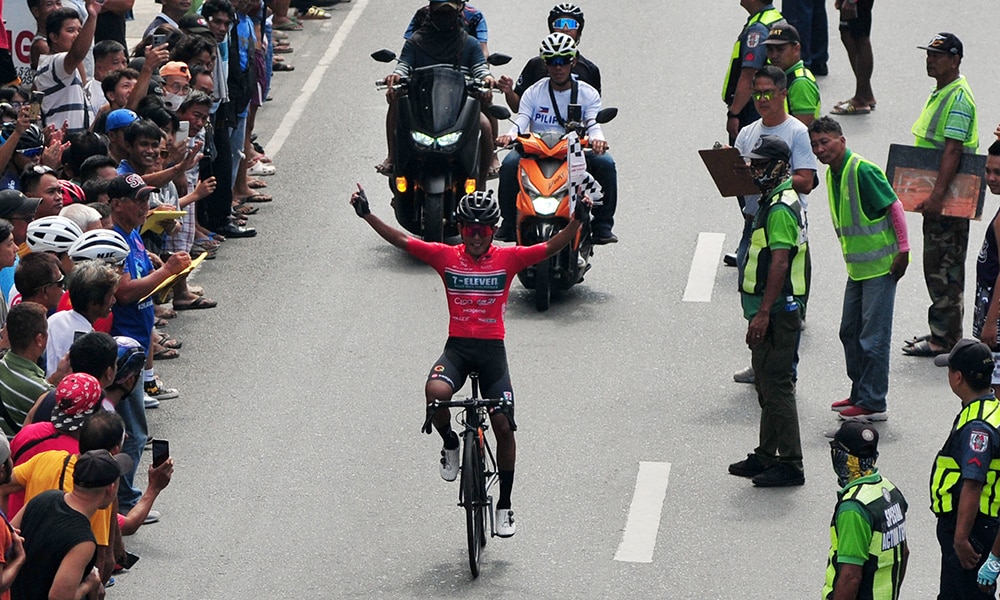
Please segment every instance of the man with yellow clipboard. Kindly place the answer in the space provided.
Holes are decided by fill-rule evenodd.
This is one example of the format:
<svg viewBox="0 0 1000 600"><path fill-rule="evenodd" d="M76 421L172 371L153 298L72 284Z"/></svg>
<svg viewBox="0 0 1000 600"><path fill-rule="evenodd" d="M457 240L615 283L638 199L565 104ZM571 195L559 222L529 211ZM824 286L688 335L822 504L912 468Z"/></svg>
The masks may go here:
<svg viewBox="0 0 1000 600"><path fill-rule="evenodd" d="M131 337L140 343L148 354L151 349L151 334L155 318L153 300L147 297L165 280L184 271L192 262L187 252L175 252L163 263L163 267L154 270L138 230L145 223L149 207L149 195L157 189L147 185L139 174L119 175L111 180L108 188L114 229L126 239L131 250L125 261L123 273L115 295L116 303L112 309L114 320L111 334ZM122 449L137 465L148 435L145 414L143 386L141 382L116 407L124 421L128 435ZM124 476L127 484L119 488L119 510L124 514L136 504L142 493L133 486L134 469Z"/></svg>

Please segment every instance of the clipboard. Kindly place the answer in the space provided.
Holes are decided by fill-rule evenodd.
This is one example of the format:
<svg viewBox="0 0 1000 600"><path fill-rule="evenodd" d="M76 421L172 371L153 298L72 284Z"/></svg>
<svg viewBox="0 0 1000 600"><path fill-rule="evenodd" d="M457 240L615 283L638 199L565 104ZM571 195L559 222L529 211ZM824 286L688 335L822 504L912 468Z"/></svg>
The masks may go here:
<svg viewBox="0 0 1000 600"><path fill-rule="evenodd" d="M190 265L178 274L172 275L155 288L148 294L139 300L139 303L144 302L150 298L155 296L158 304L164 301L167 294L179 277L190 273L207 258L208 254L204 253L192 260Z"/></svg>
<svg viewBox="0 0 1000 600"><path fill-rule="evenodd" d="M153 210L148 213L146 219L141 228L140 235L149 231L159 234L164 233L164 228L163 221L174 220L186 216L186 211L162 210Z"/></svg>
<svg viewBox="0 0 1000 600"><path fill-rule="evenodd" d="M930 195L936 181L943 150L891 144L886 169L886 175L906 211L917 212L916 206ZM955 176L944 199L943 215L975 220L981 220L984 205L986 188L985 179L986 156L963 153Z"/></svg>
<svg viewBox="0 0 1000 600"><path fill-rule="evenodd" d="M756 195L760 193L759 188L754 184L744 159L735 147L704 149L698 151L703 161L718 189L721 196L726 197Z"/></svg>

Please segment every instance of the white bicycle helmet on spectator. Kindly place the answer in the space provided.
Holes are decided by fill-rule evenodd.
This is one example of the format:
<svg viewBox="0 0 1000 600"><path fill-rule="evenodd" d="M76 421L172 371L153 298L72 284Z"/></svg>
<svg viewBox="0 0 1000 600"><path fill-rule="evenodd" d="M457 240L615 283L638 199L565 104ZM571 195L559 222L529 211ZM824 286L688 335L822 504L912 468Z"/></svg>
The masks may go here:
<svg viewBox="0 0 1000 600"><path fill-rule="evenodd" d="M115 231L107 229L96 229L84 233L69 250L69 256L75 261L95 259L102 260L109 264L116 265L122 263L129 254L131 250L125 238Z"/></svg>
<svg viewBox="0 0 1000 600"><path fill-rule="evenodd" d="M572 37L564 33L558 32L550 34L544 38L540 46L539 55L543 60L560 57L569 58L575 58L577 54L576 44Z"/></svg>
<svg viewBox="0 0 1000 600"><path fill-rule="evenodd" d="M32 252L45 252L66 253L83 234L79 226L68 218L59 216L47 216L32 221L28 224L26 238L27 243Z"/></svg>

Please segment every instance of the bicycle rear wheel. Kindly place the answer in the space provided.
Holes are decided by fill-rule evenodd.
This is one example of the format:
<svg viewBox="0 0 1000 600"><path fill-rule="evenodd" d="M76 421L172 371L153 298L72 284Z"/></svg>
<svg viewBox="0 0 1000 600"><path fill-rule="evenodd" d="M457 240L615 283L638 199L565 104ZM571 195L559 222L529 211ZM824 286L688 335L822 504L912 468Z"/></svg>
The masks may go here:
<svg viewBox="0 0 1000 600"><path fill-rule="evenodd" d="M475 432L470 432L466 437L463 449L463 460L461 470L464 502L466 513L468 550L470 571L473 577L478 577L480 570L481 549L484 544L485 501L482 497L484 493L482 464L479 457L478 444Z"/></svg>

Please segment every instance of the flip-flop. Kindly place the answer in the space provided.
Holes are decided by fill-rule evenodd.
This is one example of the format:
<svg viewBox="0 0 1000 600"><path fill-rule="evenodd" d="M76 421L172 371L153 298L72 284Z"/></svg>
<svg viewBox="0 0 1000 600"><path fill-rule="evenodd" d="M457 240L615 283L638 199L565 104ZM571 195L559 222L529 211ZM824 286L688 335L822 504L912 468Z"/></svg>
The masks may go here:
<svg viewBox="0 0 1000 600"><path fill-rule="evenodd" d="M913 345L922 341L929 341L932 337L929 333L921 336L916 336L904 342L904 347L909 346L913 346Z"/></svg>
<svg viewBox="0 0 1000 600"><path fill-rule="evenodd" d="M929 341L924 340L902 349L903 355L921 357L932 357L949 353L949 349L942 348L936 349L930 346Z"/></svg>
<svg viewBox="0 0 1000 600"><path fill-rule="evenodd" d="M849 103L844 105L837 105L833 107L830 112L832 114L842 116L853 116L870 114L872 111L871 107L859 107Z"/></svg>
<svg viewBox="0 0 1000 600"><path fill-rule="evenodd" d="M259 179L249 179L247 184L250 189L259 189L266 188L268 184L264 181Z"/></svg>
<svg viewBox="0 0 1000 600"><path fill-rule="evenodd" d="M159 350L155 350L154 355L154 360L166 360L178 358L181 354L175 349L165 348L161 347Z"/></svg>
<svg viewBox="0 0 1000 600"><path fill-rule="evenodd" d="M331 19L332 15L321 8L316 6L312 6L305 12L298 12L296 15L297 18L303 20L324 20Z"/></svg>
<svg viewBox="0 0 1000 600"><path fill-rule="evenodd" d="M257 193L240 199L242 201L250 203L265 203L273 201L273 196L266 194L261 194Z"/></svg>
<svg viewBox="0 0 1000 600"><path fill-rule="evenodd" d="M243 205L238 206L234 206L233 211L235 213L244 216L248 216L256 214L259 212L259 207Z"/></svg>
<svg viewBox="0 0 1000 600"><path fill-rule="evenodd" d="M199 297L195 300L186 304L175 304L174 309L179 311L186 310L191 310L215 308L219 303L204 297Z"/></svg>
<svg viewBox="0 0 1000 600"><path fill-rule="evenodd" d="M280 31L300 31L304 29L303 25L292 20L286 21L288 22L273 25L273 29Z"/></svg>

